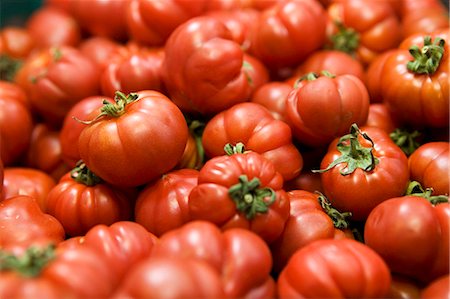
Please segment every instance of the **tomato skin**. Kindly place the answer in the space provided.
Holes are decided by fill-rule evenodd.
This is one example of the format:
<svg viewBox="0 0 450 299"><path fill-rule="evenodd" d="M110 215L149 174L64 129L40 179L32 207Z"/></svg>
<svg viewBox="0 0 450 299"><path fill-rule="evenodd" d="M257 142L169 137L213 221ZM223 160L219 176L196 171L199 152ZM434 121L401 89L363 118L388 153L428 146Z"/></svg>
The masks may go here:
<svg viewBox="0 0 450 299"><path fill-rule="evenodd" d="M421 290L420 295L422 299L443 298L448 297L448 294L450 294L450 277L449 275L445 275L442 277L438 278L432 282L423 289Z"/></svg>
<svg viewBox="0 0 450 299"><path fill-rule="evenodd" d="M78 139L82 131L87 125L77 120L85 121L91 116L94 111L99 111L103 104L103 100L113 103L113 99L105 96L89 96L76 103L68 112L64 119L59 135L59 139L61 147L61 157L66 164L71 168L75 167L76 163L81 160L78 148Z"/></svg>
<svg viewBox="0 0 450 299"><path fill-rule="evenodd" d="M26 22L26 27L33 39L36 48L42 48L62 46L71 46L76 47L81 40L81 30L75 19L67 12L58 8L50 6L42 6L33 12Z"/></svg>
<svg viewBox="0 0 450 299"><path fill-rule="evenodd" d="M320 76L315 79L311 80L306 79L299 82L296 88L292 90L288 96L286 104L286 114L288 123L291 127L294 138L301 143L313 147L326 146L336 137L346 133L353 122L362 125L366 122L369 109L369 98L367 90L362 81L353 75L341 75L333 78L325 76Z"/></svg>
<svg viewBox="0 0 450 299"><path fill-rule="evenodd" d="M198 260L206 262L213 267L215 271L221 275L221 287L226 298L245 298L254 292L263 290L268 291L260 293L258 298L269 298L274 296L273 281L270 275L272 260L270 250L264 241L258 236L250 231L240 228L232 228L222 232L216 225L205 221L192 221L179 228L170 231L163 235L152 249L152 258L166 257L173 258L183 257L192 260Z"/></svg>
<svg viewBox="0 0 450 299"><path fill-rule="evenodd" d="M35 243L44 242L57 244L65 239L65 232L63 227L59 221L54 217L43 212L34 198L26 195L16 195L0 201L0 227L2 227L2 233L0 236L0 248L5 249L12 247L19 246L25 248Z"/></svg>
<svg viewBox="0 0 450 299"><path fill-rule="evenodd" d="M383 129L388 134L392 133L398 126L393 118L390 113L387 107L384 103L371 103L369 107L369 112L367 120L364 126L371 126Z"/></svg>
<svg viewBox="0 0 450 299"><path fill-rule="evenodd" d="M92 36L82 40L79 45L78 48L84 55L90 59L99 66L99 69L102 70L105 68L112 56L116 54L121 48L121 44L109 38L98 36Z"/></svg>
<svg viewBox="0 0 450 299"><path fill-rule="evenodd" d="M17 163L21 155L25 153L30 143L31 136L33 125L33 119L30 111L27 105L28 99L23 90L17 84L4 81L0 81L0 157L5 166L11 166Z"/></svg>
<svg viewBox="0 0 450 299"><path fill-rule="evenodd" d="M34 48L34 41L29 31L22 27L16 26L4 26L0 31L0 54L5 54L13 58L26 58L31 52Z"/></svg>
<svg viewBox="0 0 450 299"><path fill-rule="evenodd" d="M96 65L81 53L78 49L66 46L56 48L46 48L29 57L16 75L15 80L26 92L30 101L33 110L48 123L53 126L59 127L70 108L79 101L88 96L98 94L99 86L99 71Z"/></svg>
<svg viewBox="0 0 450 299"><path fill-rule="evenodd" d="M372 209L385 200L397 196L403 195L406 190L409 180L409 176L408 161L406 156L400 148L391 140L389 136L384 130L378 128L365 126L359 129L368 135L374 143L372 152L374 157L379 161L371 171L365 171L360 168L355 169L353 173L343 176L340 171L346 169L348 163L340 163L329 170L325 172L321 173L322 185L326 196L335 208L341 211L347 211L352 213L352 220L362 220L366 219ZM319 168L324 169L341 155L337 148L338 139L335 139L330 145L328 151L323 158ZM372 146L359 135L358 138L363 147Z"/></svg>
<svg viewBox="0 0 450 299"><path fill-rule="evenodd" d="M215 271L212 266L201 260L189 260L178 256L176 257L156 257L148 258L139 263L131 269L112 296L113 299L128 298L147 298L151 299L166 298L223 298L224 296L220 283L220 274Z"/></svg>
<svg viewBox="0 0 450 299"><path fill-rule="evenodd" d="M433 74L415 74L407 69L407 63L413 59L407 48L414 44L420 47L423 43L423 34L419 43L417 39L408 39L402 42L399 49L395 51L387 57L382 69L383 75L380 82L381 96L391 112L401 125L408 125L415 128L443 128L448 127L449 121L449 75L448 56L449 48L448 43L449 39L448 30L444 31L439 31L429 35L434 39L439 36L445 40L444 52L438 68Z"/></svg>
<svg viewBox="0 0 450 299"><path fill-rule="evenodd" d="M163 90L161 75L161 67L164 54L163 48L148 49L134 44L129 44L125 47L123 47L114 54L102 72L100 79L102 94L113 98L117 90L127 94L128 93L143 90L156 90L162 92Z"/></svg>
<svg viewBox="0 0 450 299"><path fill-rule="evenodd" d="M3 192L0 197L0 201L15 196L22 195L26 195L34 198L43 212L46 210L46 199L48 194L56 184L56 181L50 175L43 171L38 169L26 167L7 167L4 169Z"/></svg>
<svg viewBox="0 0 450 299"><path fill-rule="evenodd" d="M376 298L385 298L388 294L391 281L391 277L388 266L377 253L367 246L357 241L349 239L334 240L329 239L315 241L295 252L280 275L278 281L278 290L279 298ZM348 281L354 281L350 285Z"/></svg>
<svg viewBox="0 0 450 299"><path fill-rule="evenodd" d="M415 281L406 277L391 273L392 275L392 280L390 289L389 294L387 298L410 299L416 299L420 298L420 288L419 284Z"/></svg>
<svg viewBox="0 0 450 299"><path fill-rule="evenodd" d="M255 25L251 34L251 40L250 53L260 60L271 69L274 69L288 66L297 65L301 62L309 55L320 48L325 43L326 12L319 2L307 0L296 1L279 1L275 4L262 11L256 25ZM303 46L298 47L299 43Z"/></svg>
<svg viewBox="0 0 450 299"><path fill-rule="evenodd" d="M402 0L402 21L403 37L405 38L418 33L425 34L434 32L435 30L449 28L449 21L448 10L442 2L437 0L416 1L406 0Z"/></svg>
<svg viewBox="0 0 450 299"><path fill-rule="evenodd" d="M192 18L203 14L206 10L208 1L204 0L192 1L175 1L171 0L160 3L149 0L132 0L127 4L126 17L126 23L131 39L147 46L163 46L170 35L178 26Z"/></svg>
<svg viewBox="0 0 450 299"><path fill-rule="evenodd" d="M293 88L293 86L287 83L279 81L270 81L257 88L250 99L251 102L259 104L267 108L275 119L280 120L286 122L285 110L286 102L287 97L289 93Z"/></svg>
<svg viewBox="0 0 450 299"><path fill-rule="evenodd" d="M138 99L125 107L124 114L117 118L106 116L99 119L87 126L81 133L79 137L78 146L80 156L90 170L107 182L117 186L132 187L142 185L156 178L175 167L182 155L187 141L188 129L184 116L176 105L160 92L149 90L137 92ZM119 134L119 132L127 132L126 135ZM136 131L137 126L142 129ZM109 140L104 140L107 135ZM147 140L152 143L143 142Z"/></svg>
<svg viewBox="0 0 450 299"><path fill-rule="evenodd" d="M251 150L259 153L274 164L276 169L283 177L283 179L288 180L293 178L299 174L303 166L303 159L300 153L292 142L291 131L288 125L282 121L274 119L269 111L264 107L255 103L247 102L234 105L234 106L217 114L207 122L202 135L202 142L206 156L211 157L219 156L224 154L224 146L228 143L235 145L240 142L244 144L246 150Z"/></svg>
<svg viewBox="0 0 450 299"><path fill-rule="evenodd" d="M449 236L448 238L450 207L449 203L442 203L433 207L427 199L419 196L405 196L392 198L383 202L373 209L367 218L364 228L364 237L365 243L379 253L387 263L392 272L401 274L424 282L428 282L442 275L448 274L448 264Z"/></svg>
<svg viewBox="0 0 450 299"><path fill-rule="evenodd" d="M433 188L433 194L449 195L449 179L448 172L450 163L449 162L449 148L450 146L448 142L429 142L422 145L418 148L409 156L408 161L411 179L417 181L425 188Z"/></svg>
<svg viewBox="0 0 450 299"><path fill-rule="evenodd" d="M238 103L247 101L256 88L269 80L268 72L261 62L243 51L238 43L234 41L231 31L221 22L210 16L205 15L193 18L176 28L167 41L165 47L165 53L162 70L163 82L172 100L183 112L196 114L213 115ZM178 51L181 47L185 51Z"/></svg>
<svg viewBox="0 0 450 299"><path fill-rule="evenodd" d="M46 201L46 212L52 215L60 221L69 236L73 236L84 235L93 227L98 224L110 225L117 221L128 220L131 215L131 207L133 200L129 195L104 183L89 186L72 178L70 172L63 176L54 188L49 192Z"/></svg>
<svg viewBox="0 0 450 299"><path fill-rule="evenodd" d="M198 185L193 188L190 193L188 202L189 206L189 212L192 220L205 220L213 222L224 230L236 227L245 228L254 232L260 236L268 243L272 242L282 233L285 223L289 216L289 202L286 193L283 189L283 178L271 162L258 153L252 151L242 154L234 154L230 156L217 156L207 161L200 171L198 179ZM275 193L275 201L269 206L267 211L263 213L256 213L253 218L247 219L246 215L238 210L236 204L228 193L231 186L239 183L239 176L246 175L249 181L255 178L260 180L260 188L271 188Z"/></svg>
<svg viewBox="0 0 450 299"><path fill-rule="evenodd" d="M135 205L135 221L143 226L150 232L159 237L166 232L179 227L190 220L189 215L188 200L189 194L193 187L197 185L198 171L193 169L181 169L174 170L165 174L159 179L146 185L146 187L140 192Z"/></svg>

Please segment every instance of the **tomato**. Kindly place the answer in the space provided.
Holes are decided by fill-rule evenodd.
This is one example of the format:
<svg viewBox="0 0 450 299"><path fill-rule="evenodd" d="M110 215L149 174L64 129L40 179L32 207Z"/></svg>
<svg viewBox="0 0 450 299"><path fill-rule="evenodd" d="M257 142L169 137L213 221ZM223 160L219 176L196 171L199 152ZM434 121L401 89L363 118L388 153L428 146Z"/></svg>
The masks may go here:
<svg viewBox="0 0 450 299"><path fill-rule="evenodd" d="M287 97L289 93L293 88L293 86L287 83L279 81L270 81L258 87L252 95L250 101L261 105L267 108L275 119L287 122L286 121L285 111L286 101Z"/></svg>
<svg viewBox="0 0 450 299"><path fill-rule="evenodd" d="M33 38L28 30L22 27L16 26L6 26L0 29L0 54L9 56L9 57L17 59L23 59L27 57L31 52L34 48L34 42Z"/></svg>
<svg viewBox="0 0 450 299"><path fill-rule="evenodd" d="M383 129L386 133L390 134L395 131L398 126L393 118L390 113L387 107L384 103L379 103L371 103L369 107L369 112L365 126L371 126Z"/></svg>
<svg viewBox="0 0 450 299"><path fill-rule="evenodd" d="M166 298L223 298L224 296L221 286L221 274L216 272L214 268L206 262L199 260L190 260L178 256L174 257L161 257L149 258L144 260L131 269L112 296L113 299L128 298L147 298L151 299Z"/></svg>
<svg viewBox="0 0 450 299"><path fill-rule="evenodd" d="M335 76L326 72L321 75L310 73L298 81L297 87L292 90L288 96L286 106L286 113L287 121L291 128L294 138L302 144L312 147L326 146L336 137L346 133L353 122L360 125L364 124L367 119L369 107L369 98L367 90L363 82L353 75L341 75Z"/></svg>
<svg viewBox="0 0 450 299"><path fill-rule="evenodd" d="M255 234L245 229L239 228L232 228L223 232L214 224L204 221L192 221L178 228L165 233L153 247L151 259L163 257L174 259L181 257L191 260L200 260L212 266L215 272L220 274L221 288L226 298L274 298L274 282L270 274L272 263L271 253L265 242Z"/></svg>
<svg viewBox="0 0 450 299"><path fill-rule="evenodd" d="M445 275L442 277L438 278L432 282L423 289L421 291L420 295L422 299L443 298L447 297L450 293L450 277L449 275Z"/></svg>
<svg viewBox="0 0 450 299"><path fill-rule="evenodd" d="M431 33L436 30L449 28L448 4L446 8L443 1L435 0L416 1L412 0L402 0L402 19L403 38L417 33L426 34Z"/></svg>
<svg viewBox="0 0 450 299"><path fill-rule="evenodd" d="M364 239L366 244L372 248L382 256L393 273L398 273L426 283L443 275L448 275L449 255L450 205L447 198L443 199L443 203L434 202L435 206L432 204L433 200L429 191L423 195L417 194L394 197L384 201L374 208L368 216L364 228Z"/></svg>
<svg viewBox="0 0 450 299"><path fill-rule="evenodd" d="M217 156L207 161L199 171L198 184L190 192L188 202L191 220L205 220L213 222L223 229L238 227L249 229L259 235L268 243L272 242L282 233L285 223L289 216L289 201L283 187L283 177L276 169L273 163L260 154L252 151L245 153L240 153L239 149L235 148L236 154Z"/></svg>
<svg viewBox="0 0 450 299"><path fill-rule="evenodd" d="M96 65L75 48L64 46L44 49L29 57L16 75L15 80L26 92L29 98L32 108L48 123L59 128L63 119L72 106L82 99L88 96L98 94L99 86L99 71Z"/></svg>
<svg viewBox="0 0 450 299"><path fill-rule="evenodd" d="M176 166L184 151L188 135L188 130L185 118L180 110L171 100L161 93L153 90L147 90L125 96L123 93L116 93L115 104L105 103L99 118L93 119L90 123L81 133L79 137L78 146L80 156L90 170L107 182L115 185L132 187L142 185L169 171Z"/></svg>
<svg viewBox="0 0 450 299"><path fill-rule="evenodd" d="M297 65L303 61L306 57L323 46L325 41L326 13L324 9L318 1L312 0L291 0L287 1L280 1L262 11L255 25L251 34L251 38L250 53L260 60L271 69L275 69L288 66Z"/></svg>
<svg viewBox="0 0 450 299"><path fill-rule="evenodd" d="M345 218L351 215L348 213L340 213L336 210L331 208L328 201L323 195L302 190L292 190L287 193L290 203L290 217L281 236L270 246L274 261L274 269L278 274L283 269L291 256L299 249L316 240L325 239L334 239L338 229L346 229L349 225ZM324 208L328 208L327 212Z"/></svg>
<svg viewBox="0 0 450 299"><path fill-rule="evenodd" d="M16 195L0 201L0 226L2 229L2 233L0 236L0 249L7 249L11 247L19 246L25 248L41 241L49 243L57 244L65 239L65 232L63 227L59 221L54 217L43 212L34 198L27 195Z"/></svg>
<svg viewBox="0 0 450 299"><path fill-rule="evenodd" d="M87 232L85 236L78 238L77 243L82 246L91 248L103 257L107 262L114 275L116 282L121 281L123 277L128 271L132 267L150 255L152 248L157 241L157 237L148 231L138 223L129 221L118 221L108 226L104 224L95 225Z"/></svg>
<svg viewBox="0 0 450 299"><path fill-rule="evenodd" d="M114 97L116 91L120 91L124 93L128 93L143 90L152 90L163 91L161 73L161 67L164 53L163 48L159 48L151 49L133 44L129 44L125 47L123 47L110 57L110 59L103 71L100 78L102 94L110 97Z"/></svg>
<svg viewBox="0 0 450 299"><path fill-rule="evenodd" d="M278 290L279 298L385 298L389 291L391 280L389 269L381 257L369 247L357 241L349 239L325 239L315 241L295 252L281 273L278 280Z"/></svg>
<svg viewBox="0 0 450 299"><path fill-rule="evenodd" d="M98 36L92 36L82 40L79 45L78 48L83 54L97 64L101 71L106 67L110 60L122 47L119 43L109 38Z"/></svg>
<svg viewBox="0 0 450 299"><path fill-rule="evenodd" d="M285 191L298 190L302 190L311 192L315 192L317 191L323 193L323 189L322 187L320 174L311 172L310 170L304 170L295 178L285 182L284 187Z"/></svg>
<svg viewBox="0 0 450 299"><path fill-rule="evenodd" d="M328 24L327 33L330 45L333 49L343 51L356 56L359 61L366 65L370 63L380 54L390 49L396 48L401 41L402 35L401 24L392 6L388 3L384 1L358 0L350 0L346 1L338 1L328 6L327 10L330 20Z"/></svg>
<svg viewBox="0 0 450 299"><path fill-rule="evenodd" d="M150 232L159 237L166 232L179 227L190 220L189 215L188 199L189 194L193 187L197 185L198 171L193 169L180 169L166 173L159 179L147 184L145 188L140 192L135 205L135 221L143 226Z"/></svg>
<svg viewBox="0 0 450 299"><path fill-rule="evenodd" d="M282 175L285 180L292 179L300 173L303 165L303 159L299 151L292 142L291 130L285 122L275 119L267 109L259 104L246 102L234 105L234 106L217 114L207 122L203 132L202 141L206 156L211 157L219 156L224 154L224 146L229 143L232 144L242 143L247 150L252 150L260 154L275 165L276 170Z"/></svg>
<svg viewBox="0 0 450 299"><path fill-rule="evenodd" d="M449 165L450 167L449 158L450 160L449 152L450 142L427 142L418 148L409 156L408 161L411 180L417 181L426 188L432 188L435 195L449 195Z"/></svg>
<svg viewBox="0 0 450 299"><path fill-rule="evenodd" d="M46 210L46 199L48 194L56 184L56 181L50 175L43 171L38 169L25 167L6 167L4 171L3 192L0 201L18 195L26 195L34 198L43 212Z"/></svg>
<svg viewBox="0 0 450 299"><path fill-rule="evenodd" d="M25 162L26 166L42 170L52 176L57 181L70 169L62 159L62 151L59 136L59 130L52 129L47 124L39 123L34 126L30 142L30 145L26 153Z"/></svg>
<svg viewBox="0 0 450 299"><path fill-rule="evenodd" d="M76 163L81 159L78 150L78 139L81 131L87 126L80 121L87 120L90 115L95 111L99 111L103 105L103 101L114 103L112 98L101 96L89 96L76 103L68 112L64 119L59 135L59 139L61 148L61 156L65 163L70 167L75 167Z"/></svg>
<svg viewBox="0 0 450 299"><path fill-rule="evenodd" d="M148 46L163 46L170 35L175 29L183 23L194 17L199 16L205 12L208 1L204 0L188 1L171 1L157 2L150 0L132 0L127 4L126 17L126 22L130 38L135 41Z"/></svg>
<svg viewBox="0 0 450 299"><path fill-rule="evenodd" d="M366 68L366 79L365 83L369 93L371 103L380 103L384 101L381 94L380 86L383 73L383 68L385 63L387 59L391 53L395 52L396 49L392 49L383 52L375 58L373 60Z"/></svg>
<svg viewBox="0 0 450 299"><path fill-rule="evenodd" d="M396 274L392 274L392 279L389 293L387 298L400 299L416 299L420 298L420 287L417 282L411 279Z"/></svg>
<svg viewBox="0 0 450 299"><path fill-rule="evenodd" d="M30 143L33 124L33 119L30 111L27 106L27 97L23 90L16 84L4 81L0 81L0 157L6 167L16 164L22 155L27 150Z"/></svg>
<svg viewBox="0 0 450 299"><path fill-rule="evenodd" d="M36 294L43 295L47 298L107 298L112 292L114 287L108 265L99 255L89 248L56 249L50 245L46 247L31 247L20 256L5 253L5 262L0 273L0 296L3 298L35 298Z"/></svg>
<svg viewBox="0 0 450 299"><path fill-rule="evenodd" d="M264 65L258 60L243 52L239 44L233 40L233 36L230 30L221 22L210 16L201 16L193 18L176 28L166 43L162 72L163 80L172 101L185 113L212 115L228 108L235 104L247 101L256 88L268 81L268 73Z"/></svg>
<svg viewBox="0 0 450 299"><path fill-rule="evenodd" d="M49 192L46 201L46 212L52 215L60 221L69 236L73 236L84 235L90 229L98 224L110 225L117 221L125 220L129 220L131 216L131 209L134 198L128 194L103 182L82 163L81 163L71 171L63 176L54 188Z"/></svg>
<svg viewBox="0 0 450 299"><path fill-rule="evenodd" d="M417 128L429 127L434 128L444 128L449 126L449 101L448 40L448 30L427 36L422 35L420 44L415 37L403 42L399 49L390 54L386 59L382 68L382 74L380 82L380 92L381 96L391 112L400 124ZM426 44L424 48L424 39ZM434 49L429 51L425 49Z"/></svg>
<svg viewBox="0 0 450 299"><path fill-rule="evenodd" d="M65 46L77 46L81 39L81 30L75 19L67 12L58 8L50 6L42 6L33 12L27 20L25 26L33 39L36 48L41 48Z"/></svg>
<svg viewBox="0 0 450 299"><path fill-rule="evenodd" d="M330 145L328 151L323 158L320 167L322 183L325 194L335 208L342 211L352 212L352 220L361 221L366 219L372 209L385 200L397 196L403 195L406 190L409 180L408 160L405 154L390 138L384 130L373 127L364 127L360 129L356 126L352 125L350 133L334 140Z"/></svg>
<svg viewBox="0 0 450 299"><path fill-rule="evenodd" d="M350 74L356 76L363 82L365 82L365 78L364 69L362 63L350 55L344 52L335 50L318 50L309 55L300 65L296 67L293 80L294 81L303 76L311 72L319 73L325 70L333 74L338 75Z"/></svg>

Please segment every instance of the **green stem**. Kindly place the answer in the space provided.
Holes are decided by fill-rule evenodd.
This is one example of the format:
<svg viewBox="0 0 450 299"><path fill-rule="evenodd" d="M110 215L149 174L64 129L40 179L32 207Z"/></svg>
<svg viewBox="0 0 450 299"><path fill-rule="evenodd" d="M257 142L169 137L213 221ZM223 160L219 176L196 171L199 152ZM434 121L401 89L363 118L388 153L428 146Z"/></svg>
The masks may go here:
<svg viewBox="0 0 450 299"><path fill-rule="evenodd" d="M12 58L7 55L1 53L0 58L0 80L8 81L11 82L13 81L16 74L21 67L23 63L21 60Z"/></svg>
<svg viewBox="0 0 450 299"><path fill-rule="evenodd" d="M238 143L234 145L234 146L229 143L228 143L224 146L224 150L227 155L231 156L231 155L240 153L241 154L245 152L245 147L243 143L242 142L238 142Z"/></svg>
<svg viewBox="0 0 450 299"><path fill-rule="evenodd" d="M87 167L84 162L80 160L81 161L78 161L76 166L71 172L71 178L77 182L83 184L87 186L94 186L104 181L90 170Z"/></svg>
<svg viewBox="0 0 450 299"><path fill-rule="evenodd" d="M330 37L332 44L332 49L344 52L349 54L354 55L359 46L359 33L352 28L348 28L344 26L341 22L334 22L338 30L335 34Z"/></svg>
<svg viewBox="0 0 450 299"><path fill-rule="evenodd" d="M17 272L23 276L28 277L35 277L39 275L44 267L55 258L55 245L50 245L44 248L34 247L28 248L24 254L19 257L1 250L0 251L0 272L5 271L13 271Z"/></svg>
<svg viewBox="0 0 450 299"><path fill-rule="evenodd" d="M411 155L421 144L417 140L418 138L422 136L422 135L419 131L415 130L411 132L405 129L397 128L391 134L390 132L390 137L403 151L407 156Z"/></svg>
<svg viewBox="0 0 450 299"><path fill-rule="evenodd" d="M317 191L318 196L318 200L322 208L332 220L335 227L339 229L345 229L349 228L350 225L348 220L347 219L351 217L353 213L349 212L340 212L336 209L332 207L331 202L321 193Z"/></svg>
<svg viewBox="0 0 450 299"><path fill-rule="evenodd" d="M373 148L374 144L370 137L365 133L360 131L357 125L353 124L350 129L350 133L341 137L337 145L337 149L341 154L337 159L332 162L325 169L315 170L311 171L315 173L323 173L342 163L346 163L347 167L341 170L340 173L345 176L351 174L358 168L359 168L365 171L372 171L378 163L378 159L373 156ZM357 136L361 136L371 143L372 147L363 147L359 141Z"/></svg>
<svg viewBox="0 0 450 299"><path fill-rule="evenodd" d="M405 195L421 197L426 199L427 200L434 206L440 203L448 203L449 201L449 197L445 195L432 195L433 191L433 189L431 188L427 188L424 190L420 183L416 181L411 181L408 186Z"/></svg>
<svg viewBox="0 0 450 299"><path fill-rule="evenodd" d="M269 206L275 202L276 196L275 191L271 188L260 188L260 180L257 178L253 178L250 182L245 174L238 177L240 182L230 187L228 192L233 201L235 202L237 210L245 214L246 218L250 220L254 218L257 213L267 213Z"/></svg>
<svg viewBox="0 0 450 299"><path fill-rule="evenodd" d="M435 73L439 66L445 51L444 44L445 46L445 40L439 37L435 38L433 43L430 36L424 36L424 45L421 49L416 45L411 46L409 50L410 53L414 59L414 60L407 62L407 68L408 70L417 74L431 74Z"/></svg>

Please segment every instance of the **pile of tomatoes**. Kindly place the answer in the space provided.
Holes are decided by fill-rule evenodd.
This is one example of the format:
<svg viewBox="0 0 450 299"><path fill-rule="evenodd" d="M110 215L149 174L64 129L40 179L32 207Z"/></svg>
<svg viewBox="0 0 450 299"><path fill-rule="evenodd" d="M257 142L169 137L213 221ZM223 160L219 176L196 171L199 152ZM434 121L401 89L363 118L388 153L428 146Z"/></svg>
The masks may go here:
<svg viewBox="0 0 450 299"><path fill-rule="evenodd" d="M191 1L123 0L48 0L21 25L6 25L0 31L0 298L448 298L450 217L449 190L449 19L446 6L438 0L200 0Z"/></svg>

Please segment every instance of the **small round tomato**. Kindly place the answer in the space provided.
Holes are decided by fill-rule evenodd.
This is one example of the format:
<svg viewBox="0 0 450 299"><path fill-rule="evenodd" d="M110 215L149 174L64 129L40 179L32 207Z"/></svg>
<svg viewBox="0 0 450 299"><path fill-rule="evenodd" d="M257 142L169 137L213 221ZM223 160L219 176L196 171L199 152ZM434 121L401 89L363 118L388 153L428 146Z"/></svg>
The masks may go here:
<svg viewBox="0 0 450 299"><path fill-rule="evenodd" d="M381 257L369 247L357 241L349 239L324 239L315 241L295 252L281 273L278 280L278 290L279 298L385 298L388 294L391 282L391 275L388 267Z"/></svg>
<svg viewBox="0 0 450 299"><path fill-rule="evenodd" d="M429 142L422 145L418 148L409 156L408 161L411 179L419 182L424 188L433 188L433 194L440 195L449 195L450 192L449 187L449 179L450 157L449 152L450 142Z"/></svg>
<svg viewBox="0 0 450 299"><path fill-rule="evenodd" d="M145 184L174 168L182 156L188 136L188 129L186 121L181 111L172 101L160 92L152 90L148 90L126 95L120 92L116 93L115 103L106 103L101 109L101 113L97 115L92 115L92 120L80 134L78 142L78 148L81 159L85 162L88 168L101 178L110 184L127 187L133 187Z"/></svg>

